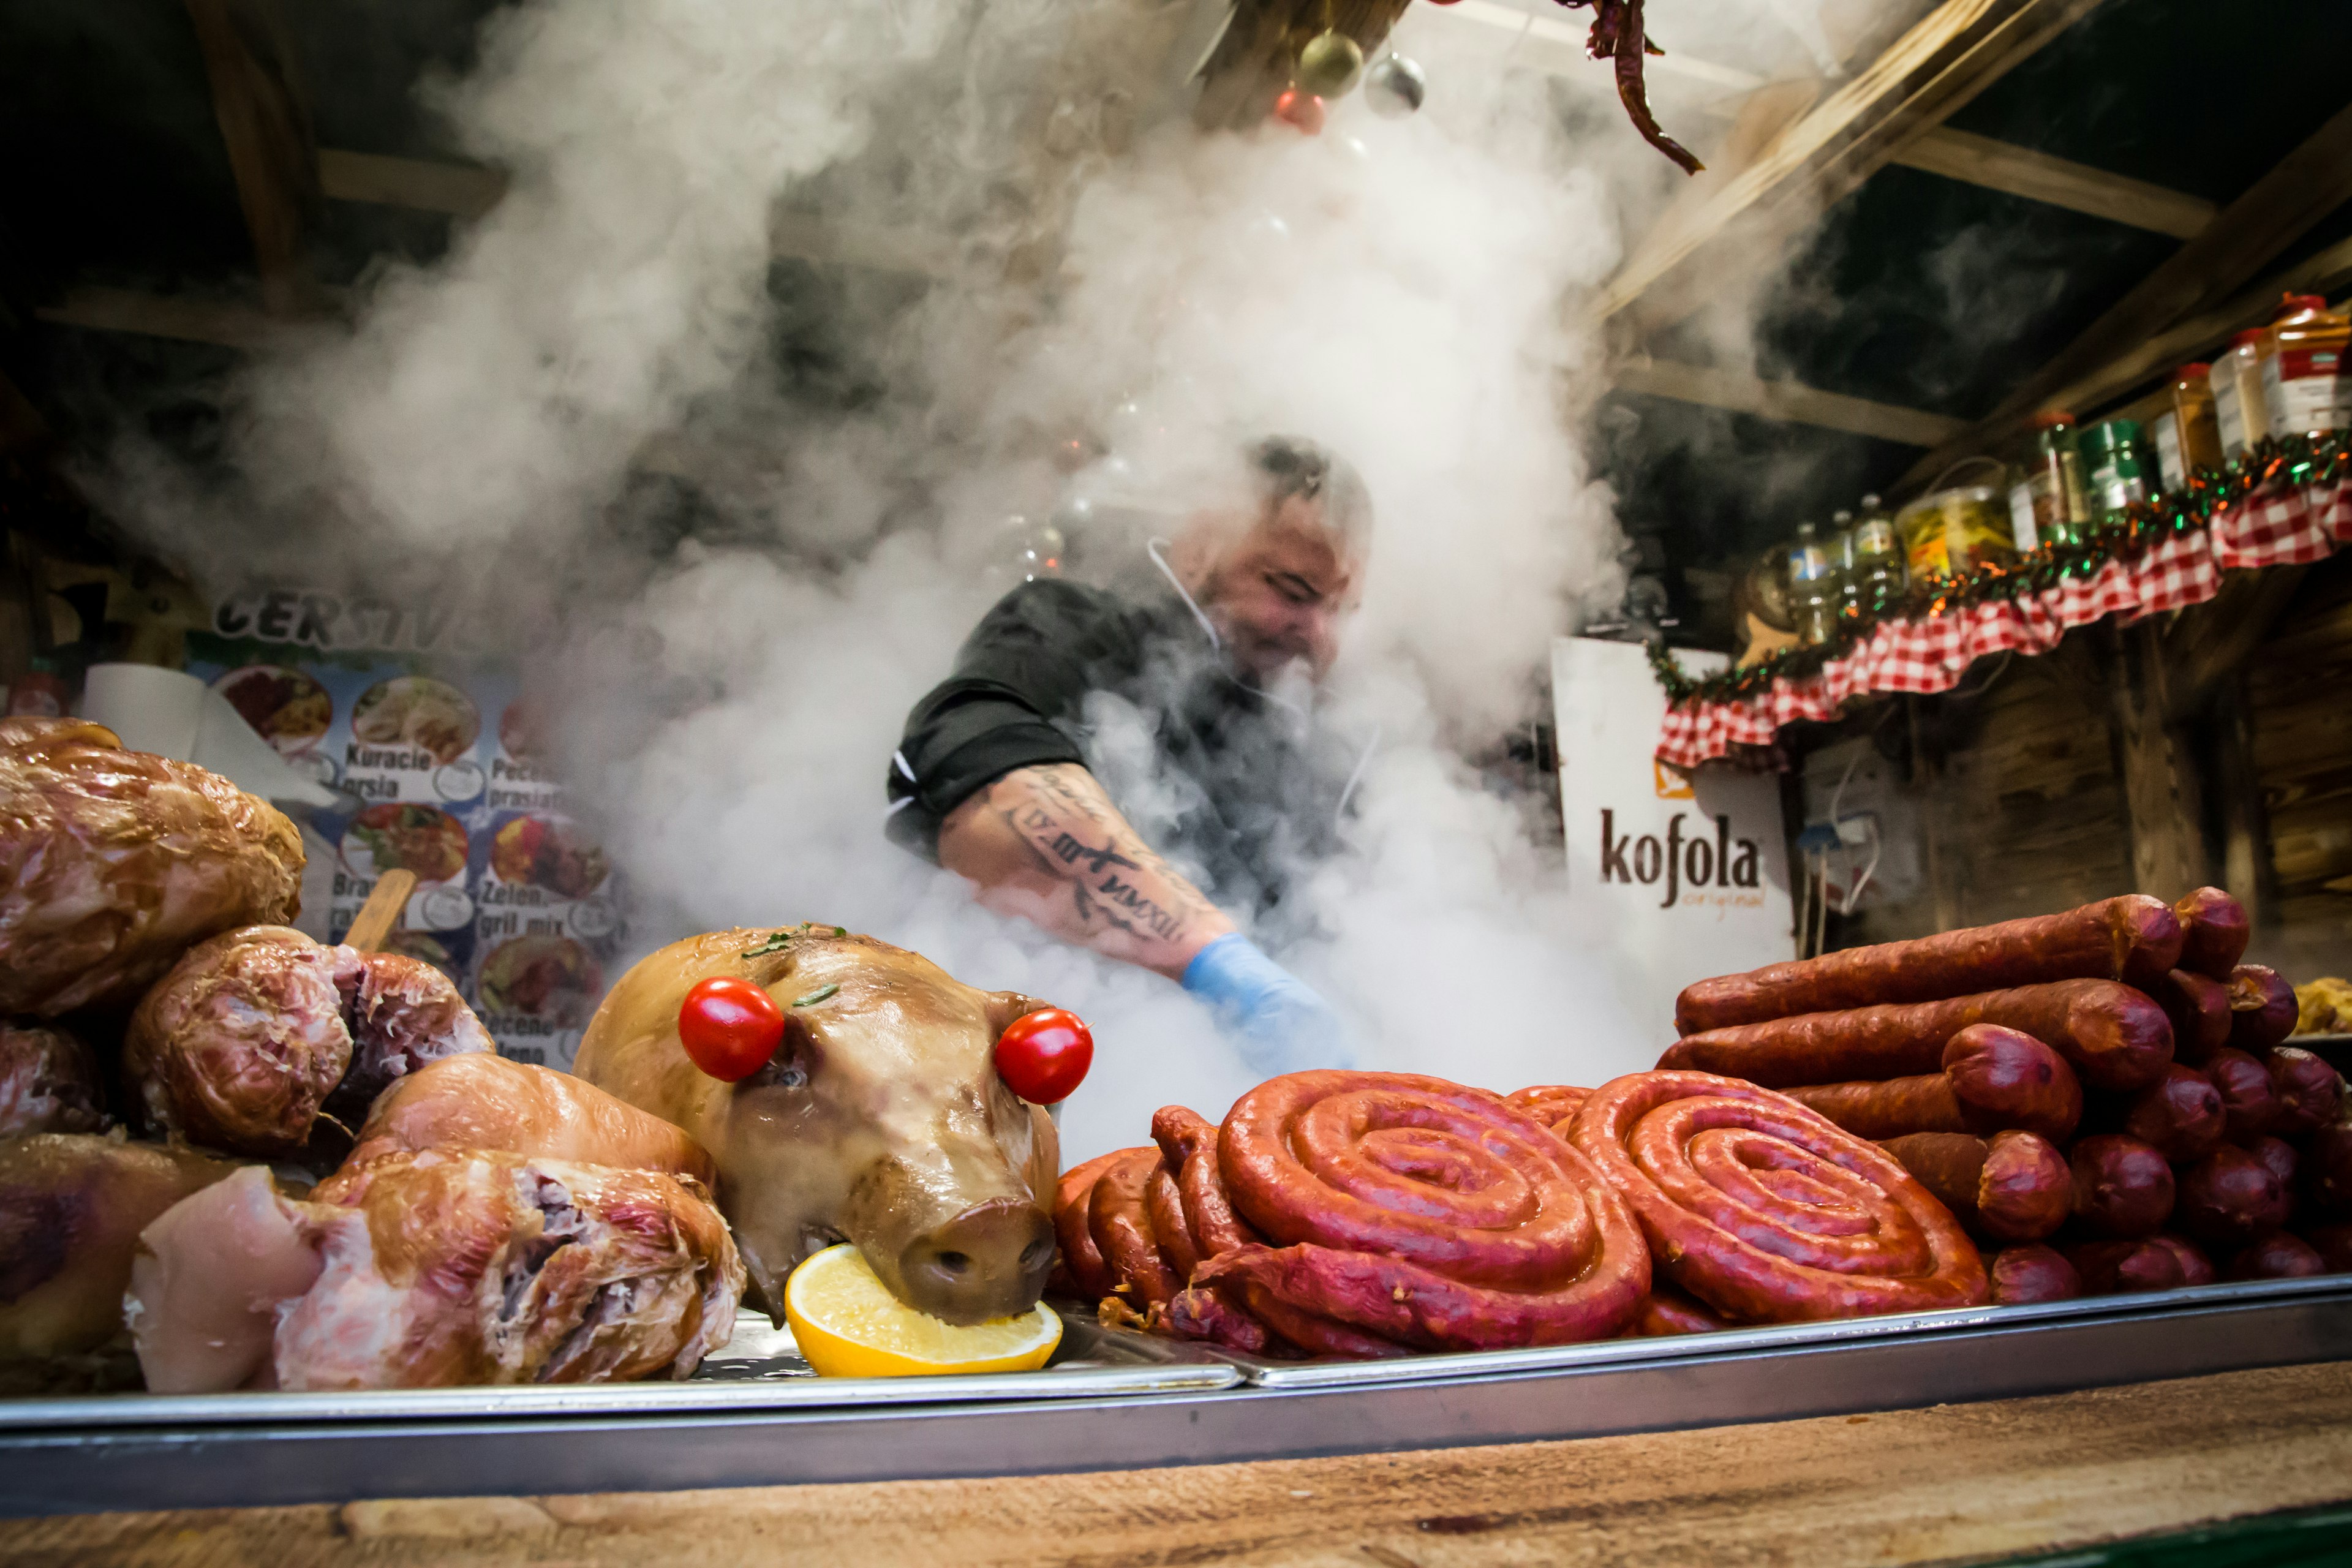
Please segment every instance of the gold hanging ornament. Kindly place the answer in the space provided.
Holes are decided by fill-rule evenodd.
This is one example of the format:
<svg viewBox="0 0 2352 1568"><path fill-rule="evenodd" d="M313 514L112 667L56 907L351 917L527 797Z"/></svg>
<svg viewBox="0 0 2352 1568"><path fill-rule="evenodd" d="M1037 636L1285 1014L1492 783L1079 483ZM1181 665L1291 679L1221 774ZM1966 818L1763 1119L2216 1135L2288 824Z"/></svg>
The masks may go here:
<svg viewBox="0 0 2352 1568"><path fill-rule="evenodd" d="M1364 58L1360 46L1347 35L1328 26L1307 43L1300 55L1295 79L1304 91L1328 100L1344 95L1355 87L1363 75Z"/></svg>

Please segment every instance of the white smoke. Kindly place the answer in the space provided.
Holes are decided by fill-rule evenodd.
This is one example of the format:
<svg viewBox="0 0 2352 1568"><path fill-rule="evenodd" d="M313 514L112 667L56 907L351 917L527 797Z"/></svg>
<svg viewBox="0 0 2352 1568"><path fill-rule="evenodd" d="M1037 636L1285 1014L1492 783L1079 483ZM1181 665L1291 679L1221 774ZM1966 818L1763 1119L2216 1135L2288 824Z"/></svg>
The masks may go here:
<svg viewBox="0 0 2352 1568"><path fill-rule="evenodd" d="M1147 496L1255 433L1291 430L1329 443L1363 470L1380 514L1367 596L1328 698L1341 728L1378 735L1339 858L1301 873L1322 937L1285 956L1366 1030L1368 1065L1433 1072L1494 1088L1596 1080L1648 1062L1610 980L1605 932L1588 928L1517 804L1486 793L1460 754L1529 716L1549 641L1620 592L1611 498L1591 480L1579 434L1601 384L1600 346L1572 308L1620 255L1615 200L1596 165L1654 158L1619 118L1572 142L1540 78L1439 69L1423 114L1384 122L1348 98L1312 140L1283 125L1205 137L1158 103L1160 58L1185 7L1089 0L843 6L807 0L541 0L498 14L474 77L433 94L466 149L512 170L512 192L436 266L385 270L349 335L264 363L245 386L242 455L266 516L296 501L342 519L339 552L498 566L501 593L572 595L536 676L561 703L576 788L647 902L646 943L723 924L835 920L926 952L965 981L1045 995L1088 1016L1101 1052L1065 1124L1069 1158L1141 1140L1162 1102L1219 1115L1250 1077L1178 990L977 909L962 884L882 839L883 776L905 715L1008 577L987 570L1009 510L1042 514L1064 500L1055 446L1090 434L1111 445L1080 486ZM770 352L771 210L779 200L850 232L927 233L947 275L924 295L855 279L820 299L843 378L876 377L871 397L781 395ZM738 455L703 500L727 515L675 549L626 542L618 500L653 437Z"/></svg>

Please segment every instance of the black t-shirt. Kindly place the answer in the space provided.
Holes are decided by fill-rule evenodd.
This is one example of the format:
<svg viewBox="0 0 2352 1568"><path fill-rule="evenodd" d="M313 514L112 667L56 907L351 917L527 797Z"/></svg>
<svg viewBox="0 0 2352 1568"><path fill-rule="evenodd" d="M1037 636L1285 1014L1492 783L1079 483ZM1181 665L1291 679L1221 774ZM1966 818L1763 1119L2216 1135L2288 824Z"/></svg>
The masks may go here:
<svg viewBox="0 0 2352 1568"><path fill-rule="evenodd" d="M1016 586L981 620L960 651L952 674L915 706L889 772L890 837L934 861L940 821L967 798L1003 774L1024 766L1071 762L1089 767L1140 836L1231 914L1266 915L1297 869L1331 848L1340 786L1353 756L1320 736L1302 705L1261 691L1234 676L1188 605L1162 584L1120 593L1050 578Z"/></svg>

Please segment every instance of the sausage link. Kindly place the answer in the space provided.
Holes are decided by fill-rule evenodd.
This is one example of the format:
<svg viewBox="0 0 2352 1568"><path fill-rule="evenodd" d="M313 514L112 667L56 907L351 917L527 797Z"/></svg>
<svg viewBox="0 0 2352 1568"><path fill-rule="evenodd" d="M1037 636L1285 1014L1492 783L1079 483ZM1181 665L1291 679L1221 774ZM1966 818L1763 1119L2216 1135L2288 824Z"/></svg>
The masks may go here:
<svg viewBox="0 0 2352 1568"><path fill-rule="evenodd" d="M1093 1188L1106 1168L1132 1150L1120 1150L1095 1157L1061 1173L1056 1182L1053 1218L1061 1252L1060 1264L1076 1293L1090 1302L1110 1294L1117 1279L1094 1242L1087 1222Z"/></svg>
<svg viewBox="0 0 2352 1568"><path fill-rule="evenodd" d="M1712 1331L1730 1327L1730 1322L1710 1308L1667 1285L1655 1281L1626 1337L1661 1337Z"/></svg>
<svg viewBox="0 0 2352 1568"><path fill-rule="evenodd" d="M1685 1036L1661 1056L1661 1069L1692 1069L1740 1078L1774 1089L1857 1079L1881 1079L1937 1071L1948 1043L1962 1030L1978 1024L1997 1024L2049 1044L2071 1064L2084 1085L2115 1091L2137 1090L2157 1080L2171 1060L2172 1033L2162 1009L2141 992L2111 981L2078 979L1921 1003L1885 1005L1788 1017Z"/></svg>
<svg viewBox="0 0 2352 1568"><path fill-rule="evenodd" d="M2211 1053L2202 1070L2219 1092L2224 1108L2227 1138L2242 1142L2273 1131L2283 1110L2271 1076L2260 1059L2232 1047Z"/></svg>
<svg viewBox="0 0 2352 1568"><path fill-rule="evenodd" d="M2273 1131L2290 1139L2306 1136L2334 1120L2341 1099L2342 1081L2335 1068L2314 1053L2289 1046L2272 1049L2264 1061L2279 1107Z"/></svg>
<svg viewBox="0 0 2352 1568"><path fill-rule="evenodd" d="M2136 1239L2154 1235L2172 1215L2176 1198L2175 1177L2162 1154L2146 1142L2126 1135L2100 1134L2079 1140L2070 1152L2074 1190L2073 1211L2077 1223L2092 1236Z"/></svg>
<svg viewBox="0 0 2352 1568"><path fill-rule="evenodd" d="M2080 1276L2085 1295L2099 1295L2163 1290L2179 1288L2186 1282L2179 1255L2155 1239L2085 1242L2066 1247L2066 1257Z"/></svg>
<svg viewBox="0 0 2352 1568"><path fill-rule="evenodd" d="M2176 1215L2179 1227L2201 1245L2222 1254L2241 1249L2284 1227L2292 1209L2292 1195L2265 1163L2243 1150L2227 1143L2182 1173Z"/></svg>
<svg viewBox="0 0 2352 1568"><path fill-rule="evenodd" d="M2231 1280L2303 1278L2330 1273L2329 1265L2319 1251L2304 1239L2282 1231L2260 1240L2233 1256L2225 1272Z"/></svg>
<svg viewBox="0 0 2352 1568"><path fill-rule="evenodd" d="M2219 980L2226 980L2242 957L2252 931L2247 912L2238 900L2222 889L2205 886L2185 896L2172 906L2182 928L2183 939L2179 967Z"/></svg>
<svg viewBox="0 0 2352 1568"><path fill-rule="evenodd" d="M2030 1132L2003 1131L1989 1142L1963 1133L1922 1133L1894 1139L1883 1145L1974 1235L1997 1243L2032 1243L2053 1234L2066 1220L2071 1206L2072 1181L2067 1161L2046 1141Z"/></svg>
<svg viewBox="0 0 2352 1568"><path fill-rule="evenodd" d="M2197 1070L2174 1064L2158 1082L2136 1095L2125 1105L2120 1131L2156 1148L2169 1162L2185 1164L2201 1158L2222 1142L2227 1123L2221 1096L2210 1079Z"/></svg>
<svg viewBox="0 0 2352 1568"><path fill-rule="evenodd" d="M2071 979L2105 979L2150 987L2179 963L2183 930L2175 912L2153 898L2131 896L2103 900L2074 910L1836 952L1695 983L1676 998L1676 1027L1686 1035L1810 1013L1840 1011L1883 1004L1927 1002L1978 993Z"/></svg>
<svg viewBox="0 0 2352 1568"><path fill-rule="evenodd" d="M1855 1135L1877 1142L1916 1134L1964 1134L1973 1131L1948 1075L1938 1073L1887 1079L1790 1087L1780 1091Z"/></svg>
<svg viewBox="0 0 2352 1568"><path fill-rule="evenodd" d="M2164 1009L2174 1031L2175 1059L2191 1066L2201 1066L2213 1051L2230 1044L2232 1023L2228 983L2182 968L2169 973L2151 994Z"/></svg>
<svg viewBox="0 0 2352 1568"><path fill-rule="evenodd" d="M1979 1024L1953 1035L1942 1054L1943 1072L1892 1079L1790 1088L1782 1091L1856 1135L1881 1141L1920 1132L1971 1132L1982 1136L2004 1130L2022 1130L2061 1142L2074 1131L2084 1109L2079 1081L2062 1056L2032 1037L1995 1025Z"/></svg>
<svg viewBox="0 0 2352 1568"><path fill-rule="evenodd" d="M1179 1281L1188 1282L1200 1261L1173 1176L1163 1163L1150 1171L1146 1180L1145 1200L1151 1230L1160 1253Z"/></svg>
<svg viewBox="0 0 2352 1568"><path fill-rule="evenodd" d="M1159 1248L1146 1199L1146 1186L1152 1172L1160 1168L1160 1155L1156 1146L1128 1151L1106 1167L1095 1183L1088 1203L1087 1227L1100 1254L1116 1279L1110 1292L1125 1298L1129 1307L1140 1311L1148 1306L1163 1306L1184 1286Z"/></svg>
<svg viewBox="0 0 2352 1568"><path fill-rule="evenodd" d="M2290 1037L2298 1016L2298 1005L2292 985L2275 971L2264 966L2240 964L2231 973L2229 983L2232 1021L2231 1046L2258 1057Z"/></svg>
<svg viewBox="0 0 2352 1568"><path fill-rule="evenodd" d="M2197 1286L2213 1283L2218 1276L2215 1266L2203 1250L2181 1237L2168 1233L2150 1238L2152 1242L2171 1251L2180 1265L2183 1286Z"/></svg>
<svg viewBox="0 0 2352 1568"><path fill-rule="evenodd" d="M1994 1302L2004 1305L2026 1304L2074 1299L2083 1293L2082 1279L2063 1253L2047 1245L2028 1244L2005 1247L1995 1256L1989 1268Z"/></svg>

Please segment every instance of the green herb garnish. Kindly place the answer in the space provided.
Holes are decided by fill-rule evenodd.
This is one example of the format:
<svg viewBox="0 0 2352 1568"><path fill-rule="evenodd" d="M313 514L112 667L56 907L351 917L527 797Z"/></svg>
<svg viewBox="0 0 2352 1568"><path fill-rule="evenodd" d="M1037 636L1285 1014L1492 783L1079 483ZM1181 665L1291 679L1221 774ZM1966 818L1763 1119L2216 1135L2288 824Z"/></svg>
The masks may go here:
<svg viewBox="0 0 2352 1568"><path fill-rule="evenodd" d="M839 984L829 984L814 992L794 999L792 1005L796 1008L812 1005L824 1002L836 994L840 988Z"/></svg>
<svg viewBox="0 0 2352 1568"><path fill-rule="evenodd" d="M743 950L742 956L749 957L761 956L782 951L798 932L791 931L782 931L773 934L760 944L749 949Z"/></svg>

